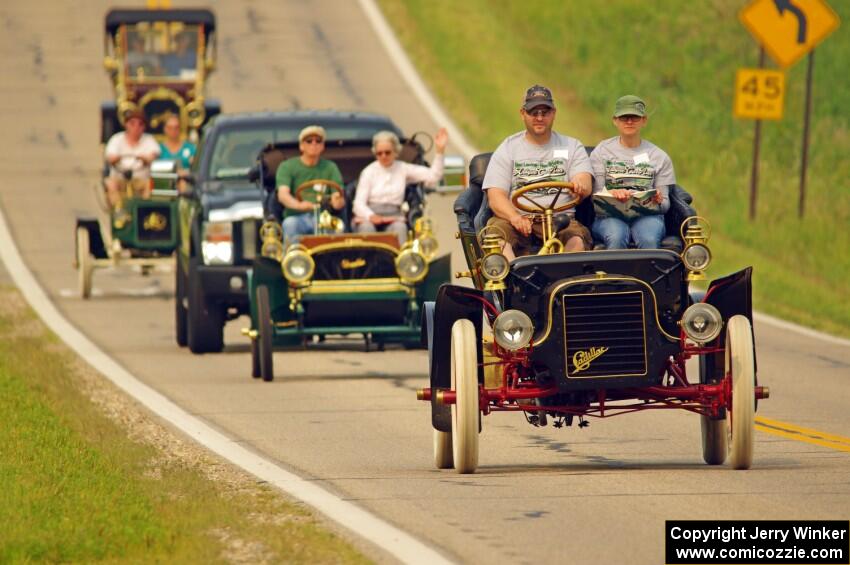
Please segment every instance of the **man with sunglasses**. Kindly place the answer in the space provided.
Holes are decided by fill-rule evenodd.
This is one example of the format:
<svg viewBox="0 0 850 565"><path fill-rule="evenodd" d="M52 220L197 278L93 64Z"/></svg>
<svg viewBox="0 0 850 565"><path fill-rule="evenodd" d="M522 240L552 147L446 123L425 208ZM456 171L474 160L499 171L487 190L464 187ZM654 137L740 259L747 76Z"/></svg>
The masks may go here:
<svg viewBox="0 0 850 565"><path fill-rule="evenodd" d="M494 217L489 220L488 225L496 226L504 232L506 239L505 254L509 259L530 253L534 243L541 243L544 236L539 218L520 211L511 202L510 195L515 190L529 184L547 181L568 181L574 184L573 191L564 190L558 198L556 206L576 198L583 199L592 193L592 171L585 147L577 139L557 133L552 129L556 113L551 91L546 87L535 85L527 90L520 112L526 129L510 136L499 145L490 159L483 183ZM592 240L589 230L574 218L574 208L555 215L555 224L558 238L564 245L564 252L590 250ZM551 206L552 195L549 188L526 194L530 199L544 207Z"/></svg>
<svg viewBox="0 0 850 565"><path fill-rule="evenodd" d="M617 128L619 135L600 142L593 151L590 158L594 175L594 193L606 191L615 198L624 202L632 198L633 193L655 189L656 193L650 205L636 208L640 214L636 218L626 219L607 214L597 206L597 213L592 228L594 236L605 243L608 249L623 249L628 247L630 239L639 248L647 249L658 248L665 233L664 214L670 206L668 186L677 184L672 162L665 152L653 144L641 138L641 130L647 123L646 105L642 99L633 95L626 95L616 100L612 123Z"/></svg>
<svg viewBox="0 0 850 565"><path fill-rule="evenodd" d="M295 199L294 190L307 181L323 179L333 181L342 186L343 180L338 166L332 161L320 158L325 148L326 133L323 127L316 125L311 125L304 128L299 135L299 144L300 156L288 159L281 163L276 173L277 199L284 206L282 228L286 244L297 242L301 235L313 234L317 230L314 211L320 206L323 194L319 189L321 185L314 185L314 190L303 191L302 199ZM336 211L341 211L345 205L344 197L340 192L332 191L330 198L330 206Z"/></svg>

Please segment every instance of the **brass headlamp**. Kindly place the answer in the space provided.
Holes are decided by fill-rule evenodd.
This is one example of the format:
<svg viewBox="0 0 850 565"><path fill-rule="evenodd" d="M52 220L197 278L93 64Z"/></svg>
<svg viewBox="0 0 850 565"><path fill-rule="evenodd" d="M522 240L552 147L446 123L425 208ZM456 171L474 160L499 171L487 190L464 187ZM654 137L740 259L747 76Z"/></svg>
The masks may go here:
<svg viewBox="0 0 850 565"><path fill-rule="evenodd" d="M489 230L485 230L480 234L483 256L479 263L479 271L486 281L484 285L484 290L488 291L505 290L506 286L504 280L507 276L510 269L510 265L508 260L501 252L504 239L499 234Z"/></svg>
<svg viewBox="0 0 850 565"><path fill-rule="evenodd" d="M710 225L706 219L698 216L694 216L684 220L679 230L685 245L681 255L682 260L688 271L687 281L705 280L705 271L711 262L711 252L707 245L711 232Z"/></svg>

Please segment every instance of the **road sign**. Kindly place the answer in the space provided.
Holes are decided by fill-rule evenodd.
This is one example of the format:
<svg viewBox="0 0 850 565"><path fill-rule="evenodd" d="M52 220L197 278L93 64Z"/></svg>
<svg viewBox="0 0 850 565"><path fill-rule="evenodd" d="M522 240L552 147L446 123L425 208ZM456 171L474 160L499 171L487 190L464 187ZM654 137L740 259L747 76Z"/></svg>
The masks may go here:
<svg viewBox="0 0 850 565"><path fill-rule="evenodd" d="M782 68L791 66L829 35L839 26L840 19L824 0L754 0L740 11L739 18L743 24Z"/></svg>
<svg viewBox="0 0 850 565"><path fill-rule="evenodd" d="M734 108L734 117L748 119L780 120L783 116L785 89L785 76L783 71L760 69L739 69L736 74Z"/></svg>

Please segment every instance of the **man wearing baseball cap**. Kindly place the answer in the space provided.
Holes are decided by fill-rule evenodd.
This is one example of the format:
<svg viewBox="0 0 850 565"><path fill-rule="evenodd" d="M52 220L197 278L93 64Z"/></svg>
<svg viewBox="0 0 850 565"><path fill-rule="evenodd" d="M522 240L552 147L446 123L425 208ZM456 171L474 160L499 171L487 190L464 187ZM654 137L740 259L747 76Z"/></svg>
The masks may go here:
<svg viewBox="0 0 850 565"><path fill-rule="evenodd" d="M160 154L160 146L153 136L145 133L146 119L144 113L139 110L134 110L125 116L125 131L114 134L108 141L105 148L105 158L110 167L108 176L104 180L108 201L113 210L113 220L117 228L121 228L129 218L123 210L123 197L126 191L126 185L129 181L134 191L139 197L148 198L150 194L150 165Z"/></svg>
<svg viewBox="0 0 850 565"><path fill-rule="evenodd" d="M303 192L302 199L297 199L294 193L297 188L308 181L324 179L343 185L342 175L338 167L334 162L321 157L325 147L326 133L323 127L316 125L311 125L302 129L299 135L299 144L300 156L288 159L280 164L276 173L277 200L284 207L282 227L287 244L298 241L300 236L314 233L316 229L316 219L314 211L319 207L323 193L319 190L326 187L317 185ZM345 205L344 197L340 192L332 191L330 198L330 206L337 211L341 211Z"/></svg>
<svg viewBox="0 0 850 565"><path fill-rule="evenodd" d="M552 131L556 110L551 91L544 86L534 85L527 90L520 111L526 129L506 138L495 151L490 159L483 183L494 217L487 223L501 229L506 235L505 255L509 258L530 253L534 243L542 243L542 225L532 216L517 209L510 200L511 192L528 184L546 181L568 181L574 184L573 195L566 190L559 196L556 206L569 201L577 196L580 200L590 195L592 190L592 171L585 147L577 139ZM557 231L557 237L564 245L564 251L581 251L590 249L592 241L589 229L576 221L572 208L556 215L555 226L568 224ZM550 206L552 198L548 188L526 194L530 199L544 207Z"/></svg>
<svg viewBox="0 0 850 565"><path fill-rule="evenodd" d="M623 249L628 247L631 240L639 248L658 248L665 233L664 213L669 209L669 186L677 184L672 162L669 156L657 146L641 138L641 131L648 121L645 101L634 95L624 95L615 102L612 120L620 135L601 141L594 149L590 158L594 176L594 193L604 192L625 203L636 192L656 190L653 203L639 208L643 211L640 216L628 219L617 217L597 205L597 214L592 226L592 235L605 243L608 249Z"/></svg>

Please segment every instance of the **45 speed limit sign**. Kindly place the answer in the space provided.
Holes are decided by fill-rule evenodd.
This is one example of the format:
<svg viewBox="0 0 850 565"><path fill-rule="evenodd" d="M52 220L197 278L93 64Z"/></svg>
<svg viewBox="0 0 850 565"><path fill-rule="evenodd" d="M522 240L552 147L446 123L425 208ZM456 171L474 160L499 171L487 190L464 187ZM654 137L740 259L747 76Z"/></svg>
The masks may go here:
<svg viewBox="0 0 850 565"><path fill-rule="evenodd" d="M785 90L785 76L782 71L759 69L739 69L736 74L734 108L734 117L746 119L779 120L783 117Z"/></svg>

